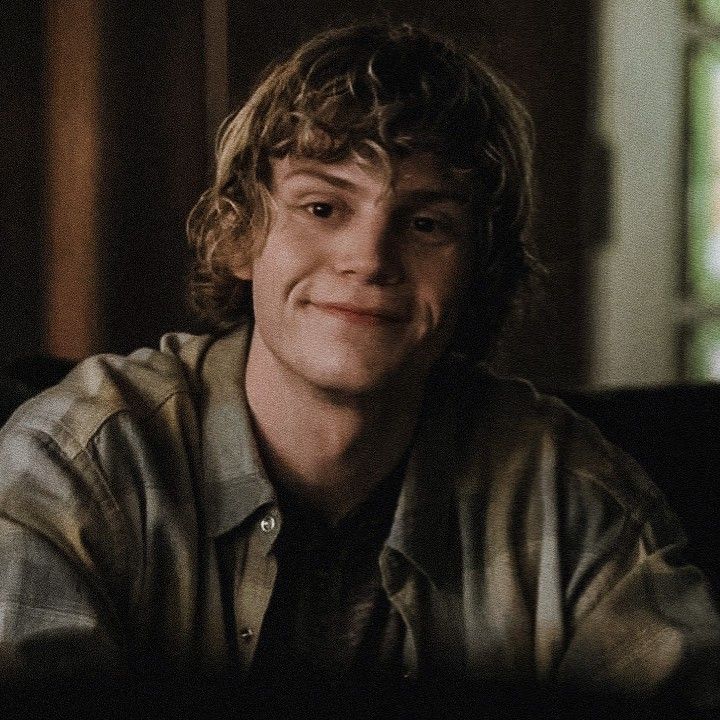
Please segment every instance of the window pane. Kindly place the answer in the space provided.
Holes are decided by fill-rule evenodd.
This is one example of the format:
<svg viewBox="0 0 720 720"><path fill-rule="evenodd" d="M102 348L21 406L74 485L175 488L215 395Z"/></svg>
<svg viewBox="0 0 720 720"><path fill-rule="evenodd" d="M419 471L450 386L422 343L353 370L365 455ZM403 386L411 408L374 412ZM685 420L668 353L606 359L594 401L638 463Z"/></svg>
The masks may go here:
<svg viewBox="0 0 720 720"><path fill-rule="evenodd" d="M700 21L703 22L715 23L720 22L720 0L694 0L695 10Z"/></svg>
<svg viewBox="0 0 720 720"><path fill-rule="evenodd" d="M720 304L720 43L700 47L690 60L690 142L688 204L688 278L691 294L699 300Z"/></svg>
<svg viewBox="0 0 720 720"><path fill-rule="evenodd" d="M710 380L720 381L720 320L713 320L701 324L693 331L687 349L688 379L697 381Z"/></svg>

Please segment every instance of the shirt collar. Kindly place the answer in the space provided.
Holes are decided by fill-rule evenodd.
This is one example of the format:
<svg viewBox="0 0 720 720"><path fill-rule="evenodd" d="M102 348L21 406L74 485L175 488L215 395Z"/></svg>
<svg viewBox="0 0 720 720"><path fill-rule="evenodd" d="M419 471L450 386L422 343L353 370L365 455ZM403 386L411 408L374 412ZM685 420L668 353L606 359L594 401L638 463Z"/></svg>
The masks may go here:
<svg viewBox="0 0 720 720"><path fill-rule="evenodd" d="M269 480L260 457L252 425L244 387L245 369L252 329L252 325L243 325L238 329L219 338L210 345L200 369L201 395L201 427L206 498L205 514L209 532L212 536L217 537L239 525L263 506L275 502L275 492Z"/></svg>
<svg viewBox="0 0 720 720"><path fill-rule="evenodd" d="M241 524L262 507L278 500L260 458L247 404L244 382L246 362L252 330L252 325L245 325L210 344L201 367L202 396L201 417L204 474L206 479L206 519L210 534L216 538ZM448 562L448 550L453 542L457 543L457 530L452 523L452 471L454 454L451 447L455 432L447 423L444 413L432 410L443 404L437 401L444 396L442 388L432 388L412 447L395 514L386 545L403 555L438 586L453 577L454 569Z"/></svg>

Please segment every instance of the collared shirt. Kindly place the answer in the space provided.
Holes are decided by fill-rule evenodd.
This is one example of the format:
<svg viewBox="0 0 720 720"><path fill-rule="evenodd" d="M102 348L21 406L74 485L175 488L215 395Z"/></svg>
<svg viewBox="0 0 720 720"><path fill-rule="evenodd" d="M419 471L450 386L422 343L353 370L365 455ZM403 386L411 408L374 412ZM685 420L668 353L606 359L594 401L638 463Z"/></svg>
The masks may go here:
<svg viewBox="0 0 720 720"><path fill-rule="evenodd" d="M141 350L128 357L99 356L83 362L61 383L23 406L0 433L0 675L6 679L105 675L122 666L147 677L221 676L239 682L252 663L278 571L273 548L284 521L255 444L243 387L248 331L242 328L221 338L166 335L159 351ZM632 461L605 442L593 425L521 382L497 379L482 369L448 361L433 377L410 456L393 522L379 559L383 590L406 627L402 660L404 673L437 686L443 695L467 693L468 679L502 683L536 680L643 699L671 685L684 688L698 707L719 706L720 620L704 576L684 561L684 538L660 494Z"/></svg>

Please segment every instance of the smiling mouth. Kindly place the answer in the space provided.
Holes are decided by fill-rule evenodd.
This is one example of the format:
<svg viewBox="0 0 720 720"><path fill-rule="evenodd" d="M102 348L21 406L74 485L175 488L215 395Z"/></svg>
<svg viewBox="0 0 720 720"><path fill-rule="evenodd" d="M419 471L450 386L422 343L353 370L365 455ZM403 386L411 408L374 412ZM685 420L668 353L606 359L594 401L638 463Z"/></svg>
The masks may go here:
<svg viewBox="0 0 720 720"><path fill-rule="evenodd" d="M351 323L362 325L383 325L398 324L404 321L404 318L398 313L379 308L371 308L347 304L323 303L313 303L313 306L325 313L333 316L341 318Z"/></svg>

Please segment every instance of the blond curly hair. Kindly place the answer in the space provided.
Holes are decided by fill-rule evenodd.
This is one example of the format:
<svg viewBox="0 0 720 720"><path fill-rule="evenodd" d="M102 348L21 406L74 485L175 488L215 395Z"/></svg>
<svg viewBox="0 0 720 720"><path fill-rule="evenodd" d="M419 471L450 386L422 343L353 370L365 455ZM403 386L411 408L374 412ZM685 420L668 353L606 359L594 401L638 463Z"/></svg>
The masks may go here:
<svg viewBox="0 0 720 720"><path fill-rule="evenodd" d="M196 255L191 280L191 300L200 317L221 331L253 315L250 283L238 279L232 269L247 265L262 246L269 226L270 159L295 154L328 162L342 160L356 153L390 165L392 160L419 151L430 151L457 172L470 175L477 241L482 246L469 295L451 348L483 360L493 348L534 263L528 248L528 225L532 207L531 122L515 93L483 61L457 47L447 39L413 26L372 23L330 30L302 45L290 58L271 69L243 107L226 121L218 140L214 181L195 206L188 219L188 236Z"/></svg>

